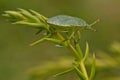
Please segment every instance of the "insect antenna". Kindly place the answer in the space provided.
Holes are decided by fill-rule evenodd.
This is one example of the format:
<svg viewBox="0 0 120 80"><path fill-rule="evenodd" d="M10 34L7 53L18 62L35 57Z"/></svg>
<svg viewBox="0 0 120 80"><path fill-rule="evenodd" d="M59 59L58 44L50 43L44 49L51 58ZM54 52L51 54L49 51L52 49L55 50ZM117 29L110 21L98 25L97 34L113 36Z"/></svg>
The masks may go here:
<svg viewBox="0 0 120 80"><path fill-rule="evenodd" d="M97 19L97 20L90 24L90 26L92 26L97 23L100 22L100 19Z"/></svg>
<svg viewBox="0 0 120 80"><path fill-rule="evenodd" d="M92 26L97 23L100 22L100 19L95 20L92 24L91 22L90 26ZM96 29L92 28L90 29L93 30L94 32L98 31Z"/></svg>

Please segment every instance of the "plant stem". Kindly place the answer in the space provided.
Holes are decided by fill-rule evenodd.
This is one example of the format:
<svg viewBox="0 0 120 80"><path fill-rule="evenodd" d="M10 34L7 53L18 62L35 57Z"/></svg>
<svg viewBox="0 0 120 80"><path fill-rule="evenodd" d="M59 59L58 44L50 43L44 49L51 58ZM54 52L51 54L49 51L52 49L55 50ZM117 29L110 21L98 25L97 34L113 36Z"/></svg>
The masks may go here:
<svg viewBox="0 0 120 80"><path fill-rule="evenodd" d="M85 80L89 80L88 75L86 70L85 65L83 61L81 61L80 64L80 68L86 78Z"/></svg>
<svg viewBox="0 0 120 80"><path fill-rule="evenodd" d="M81 71L85 77L85 80L89 80L86 68L84 62L84 60L83 62L80 55L79 57L79 52L75 49L70 40L67 40L67 43L68 47L67 45L68 49L70 49L73 53L74 55L77 60L77 61L79 64L79 70L81 70ZM57 36L62 40L64 40L64 37L59 33L57 33Z"/></svg>
<svg viewBox="0 0 120 80"><path fill-rule="evenodd" d="M77 51L72 45L69 40L67 41L68 47L72 52L73 52L75 57L76 57L77 61L80 61L81 59L81 58L78 53Z"/></svg>
<svg viewBox="0 0 120 80"><path fill-rule="evenodd" d="M79 55L77 51L72 45L70 41L71 40L67 40L67 44L69 49L74 53L74 55L78 61L79 61L81 57ZM57 33L57 35L63 42L65 40L63 36L59 33Z"/></svg>

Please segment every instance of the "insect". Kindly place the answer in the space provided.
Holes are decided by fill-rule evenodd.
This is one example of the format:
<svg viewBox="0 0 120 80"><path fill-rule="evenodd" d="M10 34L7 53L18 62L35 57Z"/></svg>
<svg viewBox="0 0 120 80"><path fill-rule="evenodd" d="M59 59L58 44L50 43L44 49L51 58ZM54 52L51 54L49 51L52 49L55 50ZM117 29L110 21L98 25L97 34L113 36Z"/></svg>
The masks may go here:
<svg viewBox="0 0 120 80"><path fill-rule="evenodd" d="M88 24L87 22L80 18L70 16L66 15L59 15L57 16L53 16L55 17L48 18L47 22L51 27L52 25L55 29L59 29L64 31L65 30L69 30L70 29L75 30L84 29L88 29L96 31L96 30L91 27L93 25L98 22L99 22L99 19L98 19L94 22L92 24Z"/></svg>

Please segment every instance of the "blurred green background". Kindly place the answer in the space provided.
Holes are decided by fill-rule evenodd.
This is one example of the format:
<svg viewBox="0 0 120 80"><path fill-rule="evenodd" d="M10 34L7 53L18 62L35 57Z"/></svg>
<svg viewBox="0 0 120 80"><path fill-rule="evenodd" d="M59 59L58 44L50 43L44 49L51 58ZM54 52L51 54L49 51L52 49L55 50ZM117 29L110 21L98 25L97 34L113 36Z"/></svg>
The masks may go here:
<svg viewBox="0 0 120 80"><path fill-rule="evenodd" d="M82 37L81 44L84 51L85 46L85 42L88 41L91 48L91 52L96 52L96 54L101 61L105 59L107 60L110 65L110 70L105 68L104 69L100 68L97 73L96 76L95 80L120 80L119 75L120 77L120 68L119 70L120 58L119 60L120 55L118 54L113 55L115 54L113 53L119 53L120 47L120 43L119 45L120 39L120 1L118 0L0 0L0 14L7 10L17 10L17 8L30 9L31 9L35 10L48 17L51 17L59 14L63 14L80 17L87 21L88 23L92 23L94 21L98 18L102 21L101 22L95 25L97 32L89 31L82 31ZM63 48L56 48L54 44L47 42L36 46L30 47L29 44L38 39L39 39L40 35L35 35L36 30L25 26L13 25L6 21L5 17L0 16L0 80L30 80L28 79L35 80L42 80L38 78L36 79L30 77L32 73L32 72L39 76L39 70L35 69L38 71L34 71L35 66L43 66L44 63L48 63L48 61L51 61L50 65L56 66L55 65L54 61L59 61L58 59L69 57L71 57L68 50ZM69 77L73 79L68 79L69 75L68 77L67 75L66 80L70 80L74 79L72 75ZM110 45L115 42L115 45L110 48ZM117 55L117 60L113 60L115 59ZM113 78L109 78L109 76L112 77L113 75ZM47 79L49 80L55 80L53 79ZM116 47L117 45L117 49L116 51ZM102 56L102 60L101 58L100 56ZM99 67L99 62L98 65Z"/></svg>

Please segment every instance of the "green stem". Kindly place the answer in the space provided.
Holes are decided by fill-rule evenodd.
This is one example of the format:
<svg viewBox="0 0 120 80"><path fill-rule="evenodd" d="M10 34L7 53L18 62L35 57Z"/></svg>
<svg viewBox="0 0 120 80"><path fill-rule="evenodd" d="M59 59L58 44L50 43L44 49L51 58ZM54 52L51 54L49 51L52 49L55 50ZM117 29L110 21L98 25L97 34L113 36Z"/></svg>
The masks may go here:
<svg viewBox="0 0 120 80"><path fill-rule="evenodd" d="M81 61L80 64L80 68L84 75L86 79L84 80L89 80L88 75L86 70L85 65L83 61Z"/></svg>
<svg viewBox="0 0 120 80"><path fill-rule="evenodd" d="M71 40L67 40L67 42L68 46L67 46L74 54L74 55L78 62L80 66L79 65L79 70L81 70L81 71L85 77L85 80L89 80L86 68L84 63L85 62L81 60L81 57L79 53L73 46L70 41ZM64 40L64 37L59 33L57 33L57 36L62 40Z"/></svg>
<svg viewBox="0 0 120 80"><path fill-rule="evenodd" d="M72 45L69 40L67 41L68 47L72 52L73 52L75 57L76 57L77 61L80 61L81 59L81 57L80 57L78 52L77 51Z"/></svg>
<svg viewBox="0 0 120 80"><path fill-rule="evenodd" d="M81 56L80 58L79 55L75 48L72 46L70 40L67 40L67 44L69 49L74 53L75 53L74 55L78 61L79 59L80 61ZM63 36L59 33L57 33L57 35L63 42L65 40Z"/></svg>

